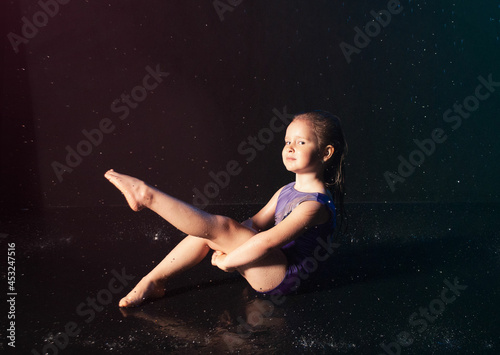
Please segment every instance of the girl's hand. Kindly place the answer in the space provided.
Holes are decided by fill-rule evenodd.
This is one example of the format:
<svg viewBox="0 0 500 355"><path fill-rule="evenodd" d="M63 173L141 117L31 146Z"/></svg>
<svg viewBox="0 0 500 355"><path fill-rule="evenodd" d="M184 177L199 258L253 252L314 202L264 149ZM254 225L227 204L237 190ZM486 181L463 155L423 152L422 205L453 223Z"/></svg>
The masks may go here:
<svg viewBox="0 0 500 355"><path fill-rule="evenodd" d="M228 268L224 265L224 261L227 255L227 254L224 253L220 251L214 251L211 262L212 262L212 265L216 266L222 270L226 272L231 272L235 271L235 268Z"/></svg>

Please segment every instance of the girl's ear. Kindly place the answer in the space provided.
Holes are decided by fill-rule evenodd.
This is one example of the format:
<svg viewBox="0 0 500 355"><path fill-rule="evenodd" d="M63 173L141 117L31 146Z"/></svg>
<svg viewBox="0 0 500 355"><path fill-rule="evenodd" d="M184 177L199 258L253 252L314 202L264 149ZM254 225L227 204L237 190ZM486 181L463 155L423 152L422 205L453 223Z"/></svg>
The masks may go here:
<svg viewBox="0 0 500 355"><path fill-rule="evenodd" d="M327 145L329 146L326 146L323 152L323 156L322 158L324 163L328 161L333 155L335 150L333 146L331 145Z"/></svg>

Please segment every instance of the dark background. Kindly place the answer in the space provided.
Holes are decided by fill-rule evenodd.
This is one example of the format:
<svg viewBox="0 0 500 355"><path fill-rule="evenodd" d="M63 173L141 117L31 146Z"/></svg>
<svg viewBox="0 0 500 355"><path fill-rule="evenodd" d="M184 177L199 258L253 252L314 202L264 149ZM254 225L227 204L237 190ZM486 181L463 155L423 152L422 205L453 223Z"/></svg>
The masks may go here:
<svg viewBox="0 0 500 355"><path fill-rule="evenodd" d="M375 353L409 327L408 317L420 307L434 305L447 278L469 287L404 353L427 354L498 353L498 308L500 254L498 205L500 201L498 141L500 86L454 131L442 114L475 93L479 75L500 83L500 8L497 1L401 1L403 9L348 63L340 47L343 42L353 45L356 30L373 20L371 12L387 8L387 1L232 1L231 10L219 16L212 1L65 0L34 36L14 49L9 38L20 35L27 21L44 20L40 4L57 4L55 0L2 1L0 7L1 62L0 97L0 245L16 245L16 352L41 351L70 320L83 328L78 338L71 338L66 354L125 353L163 354L177 348L181 353L222 353L228 349L220 334L237 333L237 317L249 315L244 281L210 266L209 258L168 285L169 295L128 315L115 306L125 289L89 324L75 312L78 305L108 287L114 269L140 278L162 259L184 234L147 213L134 214L125 205L125 198L102 176L108 168L135 175L186 201L193 201L193 189L204 190L229 162L236 161L242 170L208 202L207 210L243 220L265 203L277 189L295 178L281 164L282 132L271 138L264 135L277 111L292 113L321 108L341 116L349 145L347 187L349 227L339 238L341 245L322 267L319 289L292 296L272 314L270 325L260 329L241 346L253 354L312 352ZM418 153L414 140L427 141L435 128L442 128L448 137L392 192L383 174L397 173L400 161ZM123 120L112 109L112 102L142 85L148 66L170 74ZM93 132L108 118L115 129L102 137L102 142L59 180L51 165L66 164L67 150L85 144L84 130ZM238 147L247 149L250 136L270 138L250 162ZM0 276L7 288L8 261L4 254L5 269ZM0 313L6 318L8 303L2 302ZM0 349L9 347L0 340Z"/></svg>
<svg viewBox="0 0 500 355"><path fill-rule="evenodd" d="M37 1L11 1L2 3L1 153L1 204L10 208L43 208L57 206L87 206L124 204L124 200L102 176L109 167L139 177L184 200L193 201L193 188L203 189L211 180L209 172L221 172L232 159L243 168L209 203L265 203L279 187L294 179L281 164L282 135L278 135L248 163L237 147L269 126L274 109L291 113L320 108L341 116L349 146L347 185L347 202L499 202L499 144L498 140L500 87L453 133L450 124L443 121L443 113L474 93L480 75L500 82L498 63L500 51L500 7L493 1L402 1L403 10L348 63L341 50L342 41L353 45L355 30L373 19L369 11L386 9L387 1L244 1L219 16L212 1L71 1L59 7L58 11L16 54L8 36L11 32L21 36L24 16L30 21L41 8ZM397 172L400 155L407 159L416 146L413 139L429 139L434 128L443 128L448 136L408 179L391 191L384 176L385 171ZM102 143L59 181L52 167L54 161L65 164L67 145L74 149L85 138L81 131L96 129L103 118L110 118L116 129L103 137ZM141 84L148 66L170 73L123 121L111 109L111 102Z"/></svg>

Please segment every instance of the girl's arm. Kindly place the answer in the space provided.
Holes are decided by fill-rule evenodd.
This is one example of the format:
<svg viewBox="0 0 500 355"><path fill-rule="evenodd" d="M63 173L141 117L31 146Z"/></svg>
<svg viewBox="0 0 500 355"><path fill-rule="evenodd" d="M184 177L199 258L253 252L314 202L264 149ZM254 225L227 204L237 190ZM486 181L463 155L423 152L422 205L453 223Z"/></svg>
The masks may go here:
<svg viewBox="0 0 500 355"><path fill-rule="evenodd" d="M329 213L326 207L320 203L315 201L306 201L297 206L282 222L270 229L259 233L237 248L228 254L216 255L212 260L213 263L223 270L230 271L236 268L250 264L258 260L267 254L271 250L282 246L295 239L303 233L307 228L324 223L329 219Z"/></svg>
<svg viewBox="0 0 500 355"><path fill-rule="evenodd" d="M278 198L282 188L277 191L265 206L256 214L252 217L241 223L242 224L259 232L271 228L274 224L274 216Z"/></svg>

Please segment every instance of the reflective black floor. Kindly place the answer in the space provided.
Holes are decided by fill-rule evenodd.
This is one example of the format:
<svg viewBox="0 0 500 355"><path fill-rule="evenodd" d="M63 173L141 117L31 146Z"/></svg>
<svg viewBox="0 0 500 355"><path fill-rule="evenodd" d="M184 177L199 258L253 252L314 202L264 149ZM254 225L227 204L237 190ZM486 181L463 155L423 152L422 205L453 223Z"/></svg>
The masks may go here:
<svg viewBox="0 0 500 355"><path fill-rule="evenodd" d="M351 217L349 234L329 258L321 262L314 280L304 280L305 292L276 299L256 297L241 278L212 268L208 259L170 284L167 297L131 310L119 309L116 304L140 278L156 265L183 235L148 211L134 213L125 208L113 207L53 209L37 215L29 211L12 211L2 214L0 232L2 251L2 293L8 293L7 256L9 244L15 243L15 349L9 346L9 305L6 301L2 309L1 352L25 354L187 354L208 353L297 354L496 354L500 352L499 300L500 284L500 241L498 205L378 204L348 205ZM256 206L211 207L210 212L223 213L240 220L255 211Z"/></svg>

